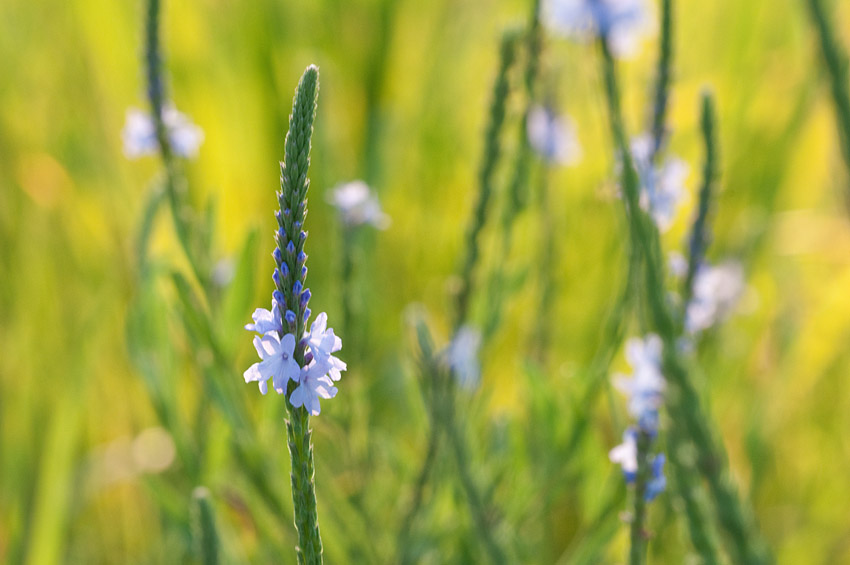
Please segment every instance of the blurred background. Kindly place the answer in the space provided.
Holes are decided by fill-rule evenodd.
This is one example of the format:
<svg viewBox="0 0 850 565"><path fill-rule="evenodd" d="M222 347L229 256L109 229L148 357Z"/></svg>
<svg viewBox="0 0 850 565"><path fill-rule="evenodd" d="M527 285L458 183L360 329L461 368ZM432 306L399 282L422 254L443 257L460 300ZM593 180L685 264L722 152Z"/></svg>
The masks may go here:
<svg viewBox="0 0 850 565"><path fill-rule="evenodd" d="M349 371L313 423L320 518L327 562L478 562L482 553L450 460L439 459L403 550L397 526L408 509L428 434L427 409L420 394L409 320L411 304L421 305L439 347L449 339L451 290L475 196L488 107L502 29L528 20L528 2L480 0L164 1L162 37L169 98L205 131L199 157L184 164L191 202L209 215L212 262L237 273L218 282L221 308L200 300L206 322L193 319L192 303L174 282L174 271L190 276L167 211L153 214L146 262L140 259L140 235L161 168L158 158L126 159L120 137L128 107L147 108L142 64L144 5L107 0L13 0L0 3L0 466L0 561L11 563L192 563L192 493L197 486L208 487L225 562L295 562L283 401L242 382L242 371L255 361L250 334L242 329L255 307L269 307L276 189L293 90L306 64L320 66L321 86L312 157L308 250L313 311L341 320L344 230L325 193L342 182L363 178L376 192L392 224L384 231L364 227L353 235L351 326L342 331ZM734 317L699 343L696 378L724 441L736 479L780 563L850 563L850 409L850 299L850 235L847 184L820 54L804 4L793 0L677 2L670 148L690 163L689 199L663 242L666 250L681 250L695 201L702 158L698 93L708 85L717 97L722 175L709 258L741 260L748 285ZM475 478L498 511L499 532L516 563L623 562L626 544L622 479L606 452L619 442L625 411L621 397L604 390L589 409L581 445L565 454L563 445L607 316L623 284L627 232L619 199L596 48L546 36L540 81L575 122L583 157L578 165L550 170L553 302L541 313L536 275L541 259L540 217L531 211L518 218L515 248L506 256L487 227L484 265L507 264L516 281L498 330L482 349L482 386L457 401L466 423ZM657 45L652 39L620 67L628 128L635 135L646 125ZM650 511L650 560L681 563L690 549L675 498L663 495ZM835 2L835 27L850 46L850 3ZM529 362L536 328L546 327L546 358ZM474 317L484 317L487 304L473 301ZM628 370L620 351L610 371Z"/></svg>

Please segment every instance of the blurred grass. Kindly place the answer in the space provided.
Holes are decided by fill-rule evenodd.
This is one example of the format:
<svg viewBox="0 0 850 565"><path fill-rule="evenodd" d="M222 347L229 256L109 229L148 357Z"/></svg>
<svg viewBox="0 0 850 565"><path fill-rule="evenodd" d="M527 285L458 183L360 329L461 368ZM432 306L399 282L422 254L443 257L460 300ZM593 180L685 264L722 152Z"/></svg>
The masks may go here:
<svg viewBox="0 0 850 565"><path fill-rule="evenodd" d="M199 159L187 167L195 203L216 198L216 256L237 258L251 229L259 229L250 306L231 310L217 333L236 362L226 378L248 408L266 468L285 511L275 518L243 477L244 466L228 447L233 430L215 410L206 422L191 421L211 393L197 369L199 354L182 331L173 286L164 281L140 284L135 240L157 163L152 159L129 163L121 153L120 132L127 106L145 107L140 63L142 6L98 0L0 3L0 248L0 562L166 562L190 545L189 504L196 480L210 488L226 561L270 561L293 545L281 403L239 383L251 356L250 340L239 324L270 295L272 211L292 86L306 64L315 62L322 68L322 88L313 157L309 252L314 309L339 318L339 229L322 193L339 182L362 176L376 187L393 224L386 233L361 233L355 273L361 295L352 365L337 398L314 420L320 513L328 562L384 562L395 556L393 523L402 515L425 438L427 416L416 391L403 312L409 302L424 302L439 336L448 334L448 279L457 267L470 210L500 29L526 16L523 2L326 0L309 3L165 2L164 37L172 97L206 132ZM743 309L699 351L700 378L744 492L751 492L758 518L781 563L850 563L850 521L842 501L850 499L850 457L846 342L850 332L850 248L838 138L815 40L801 2L720 0L700 5L680 2L671 115L673 149L692 164L689 186L695 190L700 159L698 92L708 83L717 94L722 172L710 257L738 256L745 262L750 286ZM522 561L547 562L589 551L580 542L612 488L606 451L620 439L605 397L594 406L588 434L566 468L557 444L568 436L567 415L585 386L579 381L599 344L602 325L624 277L624 227L611 173L613 165L594 50L549 39L542 72L554 77L562 105L576 120L585 158L579 167L556 171L551 184L556 290L548 366L526 379L524 347L537 321L537 297L521 292L508 306L504 328L484 352L484 388L468 409L477 472L516 529ZM171 357L153 356L155 375L167 375L189 446L201 450L196 474L179 461L161 475L139 475L94 489L84 488L91 454L158 423L154 407L124 339L131 304L142 298L151 342L173 346ZM416 525L423 562L470 561L478 555L460 493L444 484ZM646 123L655 50L646 44L642 56L622 68L627 122L634 134ZM653 559L680 562L686 539L659 507L650 511L650 524L660 537L649 548ZM150 251L154 264L184 266L165 214L154 221ZM511 268L534 270L538 232L530 215L517 224ZM667 249L681 249L694 197L665 241ZM850 8L837 2L835 27L850 46ZM619 528L604 560L615 563L624 554L625 528Z"/></svg>

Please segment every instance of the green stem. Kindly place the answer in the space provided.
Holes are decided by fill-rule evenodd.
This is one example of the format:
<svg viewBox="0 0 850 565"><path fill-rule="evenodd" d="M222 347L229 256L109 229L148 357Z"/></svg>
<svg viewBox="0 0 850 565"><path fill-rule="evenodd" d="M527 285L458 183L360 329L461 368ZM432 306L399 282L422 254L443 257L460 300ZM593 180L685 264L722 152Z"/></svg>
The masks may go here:
<svg viewBox="0 0 850 565"><path fill-rule="evenodd" d="M312 565L322 564L322 545L318 522L317 507L314 479L314 462L309 425L309 416L304 407L294 408L287 400L287 407L290 419L287 423L288 444L291 461L291 479L296 529L298 533L298 546L296 550L299 564Z"/></svg>
<svg viewBox="0 0 850 565"><path fill-rule="evenodd" d="M810 11L819 37L825 64L829 73L832 97L835 106L837 125L841 142L843 158L850 174L850 74L848 74L848 61L846 53L840 44L831 25L824 6L823 0L808 0Z"/></svg>
<svg viewBox="0 0 850 565"><path fill-rule="evenodd" d="M202 267L193 248L189 223L192 211L185 201L185 183L174 155L163 118L165 99L162 69L159 29L160 17L160 0L148 0L148 6L145 30L146 45L145 52L147 92L159 150L165 173L165 188L177 237L195 275L204 288L208 288L210 272Z"/></svg>
<svg viewBox="0 0 850 565"><path fill-rule="evenodd" d="M669 104L669 90L671 79L671 68L673 52L673 35L672 31L673 25L672 0L662 0L661 17L661 36L657 66L651 131L653 139L651 158L650 162L654 163L663 145L667 134L666 123L666 117Z"/></svg>
<svg viewBox="0 0 850 565"><path fill-rule="evenodd" d="M635 480L633 507L633 514L630 526L630 546L629 561L630 565L641 565L645 562L647 539L644 526L646 517L646 503L645 496L649 473L648 457L652 438L645 432L639 430L637 441L637 455L638 467Z"/></svg>

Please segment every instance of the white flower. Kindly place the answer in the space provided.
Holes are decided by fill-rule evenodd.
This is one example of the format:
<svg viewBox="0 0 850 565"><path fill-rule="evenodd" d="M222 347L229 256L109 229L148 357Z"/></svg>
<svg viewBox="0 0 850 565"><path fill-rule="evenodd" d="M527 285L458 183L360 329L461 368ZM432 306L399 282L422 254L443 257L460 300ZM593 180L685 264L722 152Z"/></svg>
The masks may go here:
<svg viewBox="0 0 850 565"><path fill-rule="evenodd" d="M325 362L329 365L328 372L333 381L338 381L341 377L340 371L346 370L347 364L331 354L342 349L342 342L340 338L335 335L332 328L327 329L327 314L323 312L318 315L312 325L310 331L305 333L310 350L315 358Z"/></svg>
<svg viewBox="0 0 850 565"><path fill-rule="evenodd" d="M651 161L653 141L651 135L645 134L633 139L631 146L634 163L641 183L640 204L643 209L650 213L660 231L667 231L675 219L676 213L686 193L684 182L689 173L688 164L677 158L668 158L659 166L655 166Z"/></svg>
<svg viewBox="0 0 850 565"><path fill-rule="evenodd" d="M328 201L339 210L343 223L350 227L369 224L378 229L385 229L389 226L390 220L388 216L382 212L376 195L365 182L357 180L338 186L328 193Z"/></svg>
<svg viewBox="0 0 850 565"><path fill-rule="evenodd" d="M628 428L623 435L623 443L615 447L609 451L609 460L613 463L620 464L628 482L634 481L638 470L636 433L634 429Z"/></svg>
<svg viewBox="0 0 850 565"><path fill-rule="evenodd" d="M706 265L700 266L695 275L693 286L693 297L687 306L685 326L689 333L697 333L706 329L728 316L742 293L744 288L743 268L738 262L730 261L716 266Z"/></svg>
<svg viewBox="0 0 850 565"><path fill-rule="evenodd" d="M131 159L154 154L159 150L154 122L150 114L135 108L130 108L127 112L125 125L122 131L122 137L125 155ZM176 110L172 105L163 109L163 120L174 154L186 158L193 158L197 155L199 147L204 138L203 131L191 122L187 116Z"/></svg>
<svg viewBox="0 0 850 565"><path fill-rule="evenodd" d="M282 334L282 320L279 306L273 298L271 310L268 310L260 308L256 309L252 315L253 323L244 326L246 330L253 331L260 334L265 334L274 331Z"/></svg>
<svg viewBox="0 0 850 565"><path fill-rule="evenodd" d="M661 371L661 358L663 345L660 337L654 334L650 334L643 339L635 338L629 339L626 344L626 357L634 372L630 377L621 375L616 377L614 386L627 395L629 413L636 419L641 429L649 433L654 433L658 426L658 410L662 404L666 383Z"/></svg>
<svg viewBox="0 0 850 565"><path fill-rule="evenodd" d="M613 54L622 57L634 55L641 40L655 31L655 23L650 3L646 0L544 0L543 11L544 23L555 32L573 39L585 41L601 35L607 38L608 44Z"/></svg>
<svg viewBox="0 0 850 565"><path fill-rule="evenodd" d="M262 361L254 364L243 373L246 382L258 381L261 393L266 394L268 390L267 380L271 377L273 386L279 394L285 394L287 383L290 379L298 381L301 369L293 357L295 345L295 338L293 334L286 334L280 340L275 332L270 332L262 336L254 336L254 346Z"/></svg>
<svg viewBox="0 0 850 565"><path fill-rule="evenodd" d="M558 116L548 109L541 106L536 106L529 111L527 126L527 134L530 145L542 158L551 163L566 165L574 165L581 159L581 150L572 120L568 118Z"/></svg>
<svg viewBox="0 0 850 565"><path fill-rule="evenodd" d="M319 398L329 399L334 397L339 390L333 386L333 382L327 374L331 367L327 360L314 359L310 364L301 369L299 380L300 384L292 393L289 400L294 407L304 406L309 413L314 416L320 414L320 407Z"/></svg>
<svg viewBox="0 0 850 565"><path fill-rule="evenodd" d="M478 358L478 352L481 345L482 337L480 331L470 325L463 325L456 333L446 352L446 361L455 376L460 386L468 390L476 389L480 381L480 366Z"/></svg>

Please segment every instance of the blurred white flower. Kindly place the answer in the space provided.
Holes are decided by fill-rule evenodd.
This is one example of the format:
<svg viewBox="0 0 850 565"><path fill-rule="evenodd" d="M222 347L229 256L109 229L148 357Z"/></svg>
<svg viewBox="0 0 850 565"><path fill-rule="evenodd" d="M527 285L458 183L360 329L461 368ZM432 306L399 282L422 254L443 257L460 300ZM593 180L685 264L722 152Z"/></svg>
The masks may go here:
<svg viewBox="0 0 850 565"><path fill-rule="evenodd" d="M131 159L154 154L159 150L154 122L150 113L131 107L127 112L125 125L122 131L122 137L125 155ZM204 134L201 128L192 123L190 119L171 105L163 109L163 122L167 131L172 150L176 156L188 158L196 158L200 144L204 141Z"/></svg>
<svg viewBox="0 0 850 565"><path fill-rule="evenodd" d="M613 463L620 464L628 482L634 481L638 470L637 453L637 436L636 431L632 428L628 428L623 435L623 443L615 447L609 451L609 460Z"/></svg>
<svg viewBox="0 0 850 565"><path fill-rule="evenodd" d="M613 55L620 57L628 57L636 54L640 41L655 32L655 22L650 2L646 0L544 0L543 11L543 22L556 33L576 40L585 41L601 36L605 36Z"/></svg>
<svg viewBox="0 0 850 565"><path fill-rule="evenodd" d="M706 265L700 266L695 275L693 286L693 295L687 307L685 324L687 331L693 334L707 329L728 316L737 302L744 290L744 277L742 265L734 261L729 261L716 266Z"/></svg>
<svg viewBox="0 0 850 565"><path fill-rule="evenodd" d="M328 201L337 208L345 225L351 227L368 224L378 229L385 229L389 226L390 218L382 212L377 196L366 183L360 180L356 180L338 186L328 193Z"/></svg>
<svg viewBox="0 0 850 565"><path fill-rule="evenodd" d="M636 419L641 430L653 435L658 429L658 410L662 404L666 383L661 371L662 353L663 345L660 337L654 334L650 334L643 338L630 338L626 344L626 357L633 370L632 376L618 375L615 379L614 385L627 396L629 413Z"/></svg>
<svg viewBox="0 0 850 565"><path fill-rule="evenodd" d="M573 165L579 162L582 155L574 124L569 118L556 115L552 110L541 106L535 106L529 112L527 124L527 134L530 145L543 159L551 163L565 165Z"/></svg>
<svg viewBox="0 0 850 565"><path fill-rule="evenodd" d="M686 276L688 269L688 260L680 252L673 251L668 254L668 265L672 275L677 278L682 278Z"/></svg>
<svg viewBox="0 0 850 565"><path fill-rule="evenodd" d="M474 390L480 384L480 366L478 358L478 353L481 345L482 337L479 330L469 325L463 325L456 333L446 351L446 362L461 387L468 390Z"/></svg>
<svg viewBox="0 0 850 565"><path fill-rule="evenodd" d="M667 231L675 219L676 213L686 193L684 183L689 173L689 168L685 162L677 158L666 158L660 166L656 166L651 162L653 141L651 135L645 134L633 139L631 148L635 166L641 183L640 206L650 214L661 231Z"/></svg>

